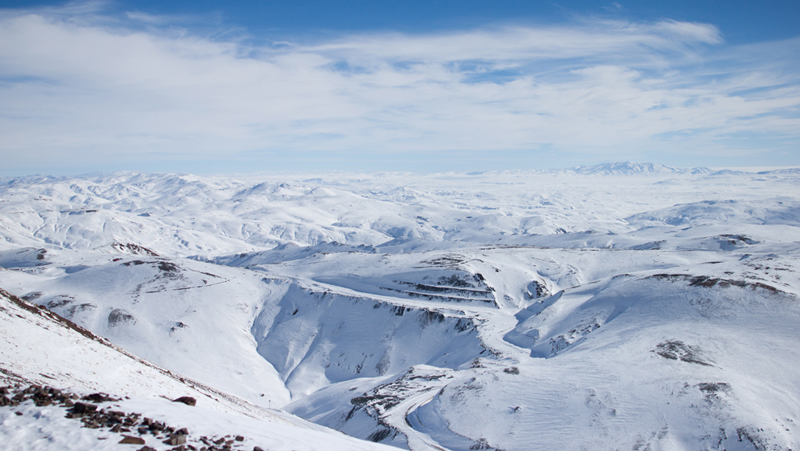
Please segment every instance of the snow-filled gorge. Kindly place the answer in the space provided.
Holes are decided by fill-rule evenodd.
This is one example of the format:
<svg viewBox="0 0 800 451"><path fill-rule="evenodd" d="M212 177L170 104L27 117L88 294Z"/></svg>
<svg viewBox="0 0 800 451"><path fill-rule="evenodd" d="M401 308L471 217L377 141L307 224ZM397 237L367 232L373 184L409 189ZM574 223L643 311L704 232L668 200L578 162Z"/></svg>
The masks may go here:
<svg viewBox="0 0 800 451"><path fill-rule="evenodd" d="M187 447L213 449L198 438L239 434L244 438L228 445L234 449L365 449L458 450L481 449L779 450L800 448L800 277L800 170L718 171L623 163L556 171L426 175L362 174L208 176L118 173L69 178L29 177L0 180L0 386L38 384L85 395L99 391L117 398L101 406L140 414L190 430ZM102 428L83 428L59 406L38 407L27 400L16 406L0 406L0 440L13 449L138 449ZM174 449L165 434L145 433L146 445L158 450ZM192 407L169 402L182 395L198 399Z"/></svg>

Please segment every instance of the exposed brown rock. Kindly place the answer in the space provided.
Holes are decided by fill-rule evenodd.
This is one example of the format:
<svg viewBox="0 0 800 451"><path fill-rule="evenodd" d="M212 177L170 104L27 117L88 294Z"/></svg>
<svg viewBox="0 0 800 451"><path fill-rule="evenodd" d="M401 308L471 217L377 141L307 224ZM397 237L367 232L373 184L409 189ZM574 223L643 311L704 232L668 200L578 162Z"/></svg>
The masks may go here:
<svg viewBox="0 0 800 451"><path fill-rule="evenodd" d="M87 400L96 403L98 403L110 401L117 401L117 399L115 399L105 394L101 393L94 393L83 397L84 400Z"/></svg>
<svg viewBox="0 0 800 451"><path fill-rule="evenodd" d="M180 434L174 434L168 439L164 441L164 443L173 446L181 445L186 443L187 439L186 435Z"/></svg>
<svg viewBox="0 0 800 451"><path fill-rule="evenodd" d="M73 414L80 415L90 414L95 412L98 407L94 405L77 402L70 410Z"/></svg>
<svg viewBox="0 0 800 451"><path fill-rule="evenodd" d="M174 402L178 402L183 403L189 406L195 406L196 404L196 399L192 397L186 396L182 396L172 401Z"/></svg>
<svg viewBox="0 0 800 451"><path fill-rule="evenodd" d="M139 437L129 436L126 435L122 437L124 438L118 443L121 444L145 444L145 440Z"/></svg>

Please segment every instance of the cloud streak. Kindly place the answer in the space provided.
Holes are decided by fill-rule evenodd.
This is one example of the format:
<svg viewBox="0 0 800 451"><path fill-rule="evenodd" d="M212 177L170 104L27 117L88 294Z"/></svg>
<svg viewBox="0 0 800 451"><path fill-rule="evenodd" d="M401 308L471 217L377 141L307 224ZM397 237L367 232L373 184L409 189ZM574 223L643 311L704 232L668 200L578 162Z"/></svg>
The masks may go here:
<svg viewBox="0 0 800 451"><path fill-rule="evenodd" d="M726 47L714 25L667 21L653 23L589 20L558 26L510 26L427 34L371 33L257 46L240 39L221 40L203 37L170 24L166 19L137 13L114 19L93 8L65 10L5 11L0 17L0 152L9 167L30 168L43 158L53 164L104 163L113 167L143 158L158 160L265 158L278 153L319 151L350 158L380 159L383 154L468 151L489 153L557 151L564 153L635 156L650 151L680 154L689 146L693 152L720 156L732 150L729 137L736 134L780 136L783 146L800 143L800 86L796 60L800 40L768 44L772 52L761 58L756 45L743 49Z"/></svg>

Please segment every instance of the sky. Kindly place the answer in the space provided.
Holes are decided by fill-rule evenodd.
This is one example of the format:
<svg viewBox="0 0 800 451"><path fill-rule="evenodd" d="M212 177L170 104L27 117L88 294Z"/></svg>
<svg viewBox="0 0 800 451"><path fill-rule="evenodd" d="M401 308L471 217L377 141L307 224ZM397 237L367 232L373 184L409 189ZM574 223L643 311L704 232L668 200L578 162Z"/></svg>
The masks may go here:
<svg viewBox="0 0 800 451"><path fill-rule="evenodd" d="M643 1L631 2L482 0L170 1L133 0L65 2L0 0L0 176L66 175L123 170L155 172L224 173L349 171L468 172L486 170L559 168L613 161L641 161L684 167L799 166L800 157L800 1Z"/></svg>

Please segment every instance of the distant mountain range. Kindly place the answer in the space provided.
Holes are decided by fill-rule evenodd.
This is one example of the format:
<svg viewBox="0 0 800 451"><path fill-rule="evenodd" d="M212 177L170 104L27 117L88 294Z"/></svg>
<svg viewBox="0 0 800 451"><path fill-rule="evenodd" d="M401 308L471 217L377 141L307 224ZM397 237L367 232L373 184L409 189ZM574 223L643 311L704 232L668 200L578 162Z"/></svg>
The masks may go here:
<svg viewBox="0 0 800 451"><path fill-rule="evenodd" d="M620 175L681 174L704 175L710 174L714 171L704 167L686 168L679 168L667 166L659 164L649 163L621 162L614 162L595 165L584 165L555 172L570 173L588 175Z"/></svg>
<svg viewBox="0 0 800 451"><path fill-rule="evenodd" d="M470 173L474 175L483 174L539 174L558 175L562 174L577 175L633 176L662 175L707 175L712 174L716 171L703 167L683 168L673 167L655 163L644 163L625 161L627 162L612 162L593 165L583 165L569 168L557 169L535 170L518 170L477 172Z"/></svg>

